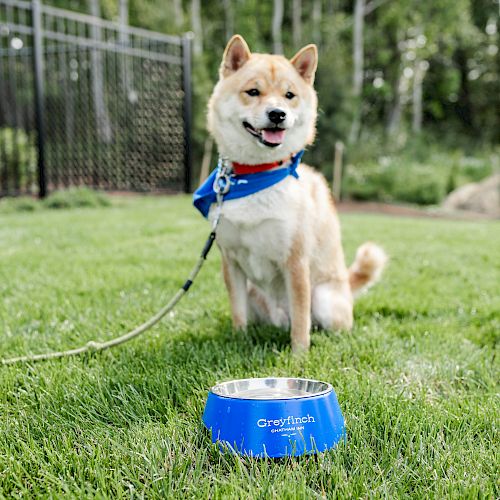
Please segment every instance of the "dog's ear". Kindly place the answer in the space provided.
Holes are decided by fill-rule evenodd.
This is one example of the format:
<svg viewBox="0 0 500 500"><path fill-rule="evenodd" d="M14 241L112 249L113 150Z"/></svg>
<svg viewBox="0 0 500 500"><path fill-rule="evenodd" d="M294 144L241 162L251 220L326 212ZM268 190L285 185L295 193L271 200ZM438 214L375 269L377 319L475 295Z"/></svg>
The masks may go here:
<svg viewBox="0 0 500 500"><path fill-rule="evenodd" d="M225 49L222 62L220 69L220 74L221 78L228 77L243 66L247 62L250 57L251 53L247 44L241 35L234 35L228 43Z"/></svg>
<svg viewBox="0 0 500 500"><path fill-rule="evenodd" d="M295 55L290 61L305 81L310 84L313 84L318 61L318 53L316 45L311 44L304 47L300 50Z"/></svg>

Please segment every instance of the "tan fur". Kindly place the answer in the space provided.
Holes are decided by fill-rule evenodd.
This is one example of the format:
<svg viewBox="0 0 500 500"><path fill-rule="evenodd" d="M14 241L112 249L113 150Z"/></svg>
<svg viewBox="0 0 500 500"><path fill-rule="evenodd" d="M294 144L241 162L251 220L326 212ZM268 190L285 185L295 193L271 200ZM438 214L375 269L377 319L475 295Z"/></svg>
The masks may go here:
<svg viewBox="0 0 500 500"><path fill-rule="evenodd" d="M246 295L240 293L237 287L242 278L241 270L230 260L226 258L223 253L222 258L222 263L223 275L227 290L228 290L230 300L233 326L236 329L242 329L246 328L248 315L248 305Z"/></svg>
<svg viewBox="0 0 500 500"><path fill-rule="evenodd" d="M216 240L223 255L223 272L230 299L234 327L243 329L249 321L257 320L284 327L291 326L291 342L294 351L308 350L310 343L310 329L313 322L327 329L351 329L353 322L353 293L368 287L379 277L387 259L383 250L371 242L359 247L354 264L347 270L341 243L340 227L330 191L324 177L312 168L303 164L298 168L299 180L289 176L278 184L247 197L224 202ZM220 77L209 103L208 126L217 142L220 153L232 161L249 164L256 164L286 159L314 140L317 109L317 98L312 86L317 63L317 51L314 45L306 46L290 60L278 55L251 54L244 40L236 34L226 48L220 70ZM268 111L277 107L286 112L284 140L277 148L262 145L242 124L248 122L258 131L268 127ZM250 89L258 89L259 95L251 96L246 92ZM296 95L291 99L285 97L288 91Z"/></svg>
<svg viewBox="0 0 500 500"><path fill-rule="evenodd" d="M287 288L290 301L291 331L292 350L307 350L310 345L310 334L311 320L310 316L311 304L311 288L309 259L305 251L305 243L302 239L302 235L297 232L296 239L292 245L290 253L285 265L286 269L287 283Z"/></svg>

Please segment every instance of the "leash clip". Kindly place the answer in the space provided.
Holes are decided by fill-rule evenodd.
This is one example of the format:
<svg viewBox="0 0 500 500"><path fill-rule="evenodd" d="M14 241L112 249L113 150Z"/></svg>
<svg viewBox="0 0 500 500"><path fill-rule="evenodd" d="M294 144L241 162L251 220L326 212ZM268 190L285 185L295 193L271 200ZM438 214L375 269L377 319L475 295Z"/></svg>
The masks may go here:
<svg viewBox="0 0 500 500"><path fill-rule="evenodd" d="M226 194L229 192L231 183L230 182L231 173L230 175L230 169L228 165L228 161L226 158L220 157L219 160L217 173L213 185L213 189L217 196L217 198Z"/></svg>
<svg viewBox="0 0 500 500"><path fill-rule="evenodd" d="M217 173L213 185L213 189L216 194L216 200L217 202L215 215L212 226L212 233L215 239L215 231L218 225L221 216L222 206L225 194L229 192L231 184L231 168L229 167L227 158L220 156L218 164Z"/></svg>

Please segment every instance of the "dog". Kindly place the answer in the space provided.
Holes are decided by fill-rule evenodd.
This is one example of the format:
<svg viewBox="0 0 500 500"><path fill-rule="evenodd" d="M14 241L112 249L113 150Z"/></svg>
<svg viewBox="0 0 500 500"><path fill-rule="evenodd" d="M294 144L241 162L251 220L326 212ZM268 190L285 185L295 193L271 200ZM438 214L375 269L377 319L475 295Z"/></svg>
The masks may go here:
<svg viewBox="0 0 500 500"><path fill-rule="evenodd" d="M280 181L248 196L223 202L216 238L222 257L223 275L230 299L233 328L244 330L249 322L260 322L291 329L291 345L294 352L307 351L310 346L310 334L312 323L326 330L350 330L353 325L353 296L377 282L388 258L382 248L369 242L358 248L354 263L347 269L342 248L340 226L330 191L324 177L309 166L300 163L294 175L287 175ZM296 160L298 152L314 142L317 113L317 96L313 87L318 58L317 48L313 44L305 46L290 60L280 55L251 53L245 40L237 34L226 44L218 79L208 104L208 128L215 140L222 158L226 158L237 175L242 166L246 183L252 174L264 169L270 172L282 172ZM215 212L213 204L207 217L213 220Z"/></svg>

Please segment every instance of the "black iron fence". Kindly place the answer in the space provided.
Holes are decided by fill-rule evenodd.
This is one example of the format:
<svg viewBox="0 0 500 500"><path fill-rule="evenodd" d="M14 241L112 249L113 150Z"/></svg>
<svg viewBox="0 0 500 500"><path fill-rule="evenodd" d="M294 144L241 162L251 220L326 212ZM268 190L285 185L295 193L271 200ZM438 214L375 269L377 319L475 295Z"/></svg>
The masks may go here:
<svg viewBox="0 0 500 500"><path fill-rule="evenodd" d="M170 36L122 25L94 17L43 5L38 1L0 0L0 195L31 194L45 195L47 191L72 186L84 185L108 190L143 191L188 191L190 186L190 119L191 111L190 36Z"/></svg>

